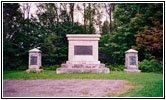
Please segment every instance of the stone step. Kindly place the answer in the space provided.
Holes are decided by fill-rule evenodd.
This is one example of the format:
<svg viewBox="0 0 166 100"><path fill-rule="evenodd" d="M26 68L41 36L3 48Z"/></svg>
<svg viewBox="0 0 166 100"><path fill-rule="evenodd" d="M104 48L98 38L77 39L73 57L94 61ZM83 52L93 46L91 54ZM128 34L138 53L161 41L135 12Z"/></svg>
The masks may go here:
<svg viewBox="0 0 166 100"><path fill-rule="evenodd" d="M57 68L56 72L57 74L64 73L110 73L110 72L109 68Z"/></svg>
<svg viewBox="0 0 166 100"><path fill-rule="evenodd" d="M124 69L124 72L131 73L140 73L141 71L142 70L134 69Z"/></svg>
<svg viewBox="0 0 166 100"><path fill-rule="evenodd" d="M103 64L69 64L71 65L67 64L63 64L62 63L61 68L105 68L105 65Z"/></svg>

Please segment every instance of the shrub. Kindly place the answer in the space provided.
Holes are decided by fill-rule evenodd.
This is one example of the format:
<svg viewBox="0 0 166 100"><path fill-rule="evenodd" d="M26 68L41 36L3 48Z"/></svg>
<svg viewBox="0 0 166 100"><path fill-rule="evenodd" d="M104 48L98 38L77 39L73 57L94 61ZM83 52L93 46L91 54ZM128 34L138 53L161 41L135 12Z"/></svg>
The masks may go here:
<svg viewBox="0 0 166 100"><path fill-rule="evenodd" d="M55 70L61 66L59 65L45 65L41 67L43 68L41 69L48 70Z"/></svg>
<svg viewBox="0 0 166 100"><path fill-rule="evenodd" d="M124 71L122 70L126 67L123 65L114 64L112 65L107 65L105 66L111 70L109 71Z"/></svg>
<svg viewBox="0 0 166 100"><path fill-rule="evenodd" d="M18 68L12 69L15 70L27 70L28 69L28 65L24 65L20 66L16 67Z"/></svg>
<svg viewBox="0 0 166 100"><path fill-rule="evenodd" d="M138 63L139 67L139 69L143 72L162 72L163 70L163 66L162 62L158 62L158 61L154 59L150 60L144 59L146 60L142 60L144 61Z"/></svg>

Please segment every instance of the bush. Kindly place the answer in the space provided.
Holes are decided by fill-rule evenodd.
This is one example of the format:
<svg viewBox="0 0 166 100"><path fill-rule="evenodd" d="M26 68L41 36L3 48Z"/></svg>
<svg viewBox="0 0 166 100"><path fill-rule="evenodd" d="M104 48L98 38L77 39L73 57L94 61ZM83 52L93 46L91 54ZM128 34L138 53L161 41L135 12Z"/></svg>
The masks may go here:
<svg viewBox="0 0 166 100"><path fill-rule="evenodd" d="M46 65L41 67L43 68L41 69L48 70L55 70L61 66L59 65Z"/></svg>
<svg viewBox="0 0 166 100"><path fill-rule="evenodd" d="M162 62L158 62L158 61L154 59L150 60L144 59L146 60L142 60L144 61L138 63L139 67L139 69L143 72L162 72L163 70L163 66Z"/></svg>
<svg viewBox="0 0 166 100"><path fill-rule="evenodd" d="M24 65L20 66L16 67L18 68L12 69L15 70L27 70L28 69L28 65Z"/></svg>
<svg viewBox="0 0 166 100"><path fill-rule="evenodd" d="M123 65L114 64L112 65L107 65L105 66L111 70L109 71L124 71L122 70L126 67Z"/></svg>

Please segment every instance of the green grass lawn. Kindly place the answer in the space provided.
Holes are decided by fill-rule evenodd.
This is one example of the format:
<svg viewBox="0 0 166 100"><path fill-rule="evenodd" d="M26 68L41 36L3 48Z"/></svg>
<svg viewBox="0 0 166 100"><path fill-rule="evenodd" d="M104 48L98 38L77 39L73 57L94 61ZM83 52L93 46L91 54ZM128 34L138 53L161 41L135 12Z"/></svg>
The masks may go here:
<svg viewBox="0 0 166 100"><path fill-rule="evenodd" d="M19 80L36 79L73 79L104 79L121 80L126 80L130 82L131 83L137 87L131 89L127 92L123 94L120 95L120 97L162 97L163 95L163 74L159 73L142 73L144 72L138 73L132 73L118 72L114 72L114 71L109 74L96 74L88 73L70 74L56 74L56 71L49 71L49 70L39 73L25 73L25 71L4 71L3 74L3 79L15 79Z"/></svg>

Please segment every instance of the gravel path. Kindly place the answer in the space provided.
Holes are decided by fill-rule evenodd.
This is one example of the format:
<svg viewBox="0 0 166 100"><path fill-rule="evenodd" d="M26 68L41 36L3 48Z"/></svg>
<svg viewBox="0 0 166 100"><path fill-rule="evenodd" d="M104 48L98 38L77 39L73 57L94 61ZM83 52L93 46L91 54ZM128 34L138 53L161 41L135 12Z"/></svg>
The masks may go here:
<svg viewBox="0 0 166 100"><path fill-rule="evenodd" d="M100 97L104 96L108 93L114 92L120 89L122 85L123 85L125 81L123 80L103 80L85 79L73 79L69 80L3 80L3 97Z"/></svg>

